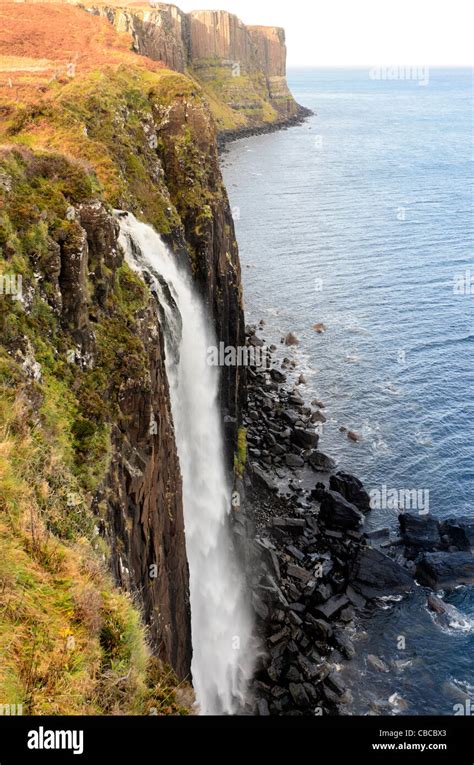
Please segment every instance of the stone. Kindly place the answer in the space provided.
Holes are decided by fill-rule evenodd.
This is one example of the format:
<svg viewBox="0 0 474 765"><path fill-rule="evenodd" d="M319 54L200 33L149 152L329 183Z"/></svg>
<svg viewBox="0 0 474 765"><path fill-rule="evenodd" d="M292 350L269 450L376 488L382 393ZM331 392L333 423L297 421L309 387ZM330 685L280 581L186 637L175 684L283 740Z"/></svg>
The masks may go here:
<svg viewBox="0 0 474 765"><path fill-rule="evenodd" d="M401 532L402 541L406 546L415 548L421 550L433 550L441 546L441 538L438 522L430 515L421 515L414 513L405 513L399 514L399 521Z"/></svg>
<svg viewBox="0 0 474 765"><path fill-rule="evenodd" d="M339 492L346 500L353 504L364 513L370 511L370 496L364 488L362 482L353 475L340 471L330 478L330 488L335 491Z"/></svg>
<svg viewBox="0 0 474 765"><path fill-rule="evenodd" d="M433 552L431 553L424 553L416 568L416 579L422 583L435 589L450 587L454 587L461 584L474 584L474 556L469 552L455 552L451 553L443 552Z"/></svg>
<svg viewBox="0 0 474 765"><path fill-rule="evenodd" d="M389 666L378 657L370 653L367 657L367 664L374 669L380 672L384 673L389 672Z"/></svg>
<svg viewBox="0 0 474 765"><path fill-rule="evenodd" d="M285 464L290 468L300 468L304 467L304 459L298 455L292 454L287 454L285 457Z"/></svg>
<svg viewBox="0 0 474 765"><path fill-rule="evenodd" d="M408 592L413 585L413 578L404 568L380 551L373 548L364 548L359 551L353 567L351 584L366 598L374 598L392 592Z"/></svg>
<svg viewBox="0 0 474 765"><path fill-rule="evenodd" d="M287 575L291 577L296 578L301 581L306 583L312 578L310 572L303 568L299 566L290 563L287 567Z"/></svg>
<svg viewBox="0 0 474 765"><path fill-rule="evenodd" d="M292 698L297 707L301 708L305 708L309 707L310 703L309 699L303 684L299 683L289 683L289 690Z"/></svg>
<svg viewBox="0 0 474 765"><path fill-rule="evenodd" d="M324 603L315 605L313 609L316 614L323 616L326 620L330 620L349 604L349 600L345 594L343 595L338 595L334 596Z"/></svg>
<svg viewBox="0 0 474 765"><path fill-rule="evenodd" d="M317 677L319 677L320 669L318 665L303 655L298 655L298 663L304 676L306 680L312 680Z"/></svg>
<svg viewBox="0 0 474 765"><path fill-rule="evenodd" d="M364 522L364 516L357 507L346 500L342 495L337 492L329 490L324 493L319 514L319 520L323 522L329 528L337 528L358 530Z"/></svg>
<svg viewBox="0 0 474 765"><path fill-rule="evenodd" d="M302 534L306 527L306 522L304 519L298 518L282 517L284 518L273 518L271 522L272 526L286 532L298 535Z"/></svg>
<svg viewBox="0 0 474 765"><path fill-rule="evenodd" d="M312 449L316 447L318 443L319 439L319 435L315 431L311 430L307 430L302 428L294 428L294 429L291 435L291 442L297 446L303 449Z"/></svg>
<svg viewBox="0 0 474 765"><path fill-rule="evenodd" d="M334 631L333 639L336 646L344 657L349 660L353 658L356 652L353 644L346 630L344 629L339 629Z"/></svg>
<svg viewBox="0 0 474 765"><path fill-rule="evenodd" d="M257 705L258 711L259 716L269 716L270 714L268 703L264 698L260 698Z"/></svg>
<svg viewBox="0 0 474 765"><path fill-rule="evenodd" d="M294 557L301 562L305 560L305 554L303 553L293 545L287 545L285 549Z"/></svg>
<svg viewBox="0 0 474 765"><path fill-rule="evenodd" d="M274 368L273 367L270 371L270 376L273 381L278 383L282 383L286 382L286 375L278 370Z"/></svg>
<svg viewBox="0 0 474 765"><path fill-rule="evenodd" d="M474 547L474 519L467 516L460 516L458 517L448 518L441 523L441 534L447 537L448 544L452 545L462 551L467 551Z"/></svg>
<svg viewBox="0 0 474 765"><path fill-rule="evenodd" d="M316 618L310 614L306 614L306 623L308 631L318 640L323 642L327 642L331 637L333 633L332 628L329 623L322 619Z"/></svg>
<svg viewBox="0 0 474 765"><path fill-rule="evenodd" d="M291 409L287 409L282 411L281 416L284 422L292 427L294 427L297 421L299 420L300 416L298 413Z"/></svg>
<svg viewBox="0 0 474 765"><path fill-rule="evenodd" d="M313 469L318 472L329 472L336 467L336 463L333 459L319 451L315 450L311 452L308 458L308 462Z"/></svg>
<svg viewBox="0 0 474 765"><path fill-rule="evenodd" d="M299 343L299 339L292 332L288 332L284 339L284 341L285 345L290 346L298 345Z"/></svg>
<svg viewBox="0 0 474 765"><path fill-rule="evenodd" d="M252 473L254 477L259 485L272 493L276 493L278 489L275 483L267 471L262 468L255 463L252 463Z"/></svg>

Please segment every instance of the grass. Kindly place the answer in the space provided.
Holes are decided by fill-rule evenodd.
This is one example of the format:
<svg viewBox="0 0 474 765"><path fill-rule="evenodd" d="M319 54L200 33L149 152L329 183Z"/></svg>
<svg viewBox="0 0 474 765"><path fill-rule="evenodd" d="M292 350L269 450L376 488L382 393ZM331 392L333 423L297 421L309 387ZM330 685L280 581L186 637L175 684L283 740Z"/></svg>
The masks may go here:
<svg viewBox="0 0 474 765"><path fill-rule="evenodd" d="M0 703L23 705L24 714L117 714L186 714L190 698L188 689L181 690L173 673L151 656L145 627L130 596L116 588L107 571L108 549L94 527L97 521L91 510L92 497L107 471L111 450L109 429L118 416L118 398L124 385L147 385L146 353L137 333L136 318L148 303L147 288L125 264L106 274L109 289L105 306L100 311L94 299L95 279L85 289L91 310L95 310L95 365L91 368L69 364L66 356L72 342L57 310L55 241L66 241L75 230L66 216L69 208L92 198L95 180L80 165L57 154L34 153L21 147L0 153L0 176L8 188L0 188L0 273L22 273L24 300L12 300L11 295L0 295L0 567Z"/></svg>

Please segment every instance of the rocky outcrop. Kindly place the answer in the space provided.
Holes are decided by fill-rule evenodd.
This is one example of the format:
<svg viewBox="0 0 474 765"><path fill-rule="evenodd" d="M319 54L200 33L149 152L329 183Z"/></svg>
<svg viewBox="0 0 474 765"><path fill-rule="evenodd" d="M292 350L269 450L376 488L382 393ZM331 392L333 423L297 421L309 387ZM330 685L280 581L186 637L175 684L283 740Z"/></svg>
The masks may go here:
<svg viewBox="0 0 474 765"><path fill-rule="evenodd" d="M138 53L163 62L166 66L181 72L187 70L203 87L220 130L224 132L246 132L252 129L279 126L303 117L308 113L297 105L288 87L286 79L286 47L284 30L278 27L246 26L236 15L223 11L195 11L185 14L175 6L157 2L151 6L138 3L84 4L89 12L106 17L117 29L132 34L134 48Z"/></svg>
<svg viewBox="0 0 474 765"><path fill-rule="evenodd" d="M118 32L126 32L132 35L134 51L155 60L162 61L166 66L179 72L184 72L188 63L189 51L189 20L187 15L174 5L162 3L145 4L147 3L118 3L86 5L88 11L106 17L114 26Z"/></svg>

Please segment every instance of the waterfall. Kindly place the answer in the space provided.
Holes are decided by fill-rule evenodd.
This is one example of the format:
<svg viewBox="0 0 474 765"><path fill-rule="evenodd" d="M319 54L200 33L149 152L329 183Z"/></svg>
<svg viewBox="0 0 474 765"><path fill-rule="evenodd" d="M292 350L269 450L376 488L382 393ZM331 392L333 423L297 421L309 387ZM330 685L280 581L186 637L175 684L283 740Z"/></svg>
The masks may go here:
<svg viewBox="0 0 474 765"><path fill-rule="evenodd" d="M217 344L203 303L186 271L178 266L175 258L152 227L137 221L132 214L119 215L121 231L120 241L130 266L145 275L159 303L162 324L165 332L166 364L178 453L182 475L186 545L190 579L191 628L193 652L191 668L197 703L201 714L233 714L241 707L252 670L252 623L244 577L234 550L229 524L231 508L231 490L225 468L222 428L218 397L219 369L208 364L208 349Z"/></svg>

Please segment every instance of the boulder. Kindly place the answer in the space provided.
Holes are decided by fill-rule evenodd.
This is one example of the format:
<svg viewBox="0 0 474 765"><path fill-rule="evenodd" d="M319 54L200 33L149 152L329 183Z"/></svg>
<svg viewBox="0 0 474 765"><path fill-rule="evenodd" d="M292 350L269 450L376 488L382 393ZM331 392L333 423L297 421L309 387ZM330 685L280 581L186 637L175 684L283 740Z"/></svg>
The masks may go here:
<svg viewBox="0 0 474 765"><path fill-rule="evenodd" d="M259 485L272 493L276 493L278 489L275 483L267 472L257 465L258 464L252 463L252 472L254 477Z"/></svg>
<svg viewBox="0 0 474 765"><path fill-rule="evenodd" d="M300 708L306 708L310 706L309 698L303 684L299 683L289 683L289 689L290 693L296 706Z"/></svg>
<svg viewBox="0 0 474 765"><path fill-rule="evenodd" d="M308 461L310 465L315 471L320 472L329 472L335 468L336 464L334 460L320 451L313 450L309 456Z"/></svg>
<svg viewBox="0 0 474 765"><path fill-rule="evenodd" d="M274 368L273 367L270 371L270 376L274 382L280 383L284 383L286 380L286 375L278 370Z"/></svg>
<svg viewBox="0 0 474 765"><path fill-rule="evenodd" d="M437 521L430 515L421 515L414 513L400 513L399 518L402 540L405 545L420 550L433 550L441 546L441 539L439 525Z"/></svg>
<svg viewBox="0 0 474 765"><path fill-rule="evenodd" d="M351 529L356 530L360 528L364 521L364 516L357 507L349 502L340 494L334 491L325 491L322 497L319 518L327 527L335 529Z"/></svg>
<svg viewBox="0 0 474 765"><path fill-rule="evenodd" d="M290 346L298 345L299 341L297 337L291 332L290 332L285 336L284 341L285 345Z"/></svg>
<svg viewBox="0 0 474 765"><path fill-rule="evenodd" d="M370 496L364 488L362 482L356 476L340 471L330 478L330 488L335 491L339 492L345 499L353 504L364 513L370 511Z"/></svg>
<svg viewBox="0 0 474 765"><path fill-rule="evenodd" d="M287 409L282 412L281 416L284 422L294 428L296 422L300 419L300 414L291 409Z"/></svg>
<svg viewBox="0 0 474 765"><path fill-rule="evenodd" d="M285 462L288 468L300 468L304 467L304 459L298 455L292 454L287 454L285 457Z"/></svg>
<svg viewBox="0 0 474 765"><path fill-rule="evenodd" d="M357 555L354 565L352 574L353 578L352 584L365 598L372 598L395 592L408 592L413 585L413 578L404 568L378 550L371 548L362 548Z"/></svg>
<svg viewBox="0 0 474 765"><path fill-rule="evenodd" d="M474 547L474 519L467 516L460 516L447 519L441 523L441 534L447 537L450 545L457 547L460 551L467 551Z"/></svg>
<svg viewBox="0 0 474 765"><path fill-rule="evenodd" d="M336 595L326 602L313 607L314 612L328 620L332 619L338 613L349 604L349 600L346 595Z"/></svg>
<svg viewBox="0 0 474 765"><path fill-rule="evenodd" d="M302 428L294 428L291 435L291 442L295 445L303 449L311 449L316 447L318 443L319 439L318 435L315 431L311 430L307 430Z"/></svg>
<svg viewBox="0 0 474 765"><path fill-rule="evenodd" d="M448 587L454 587L461 584L474 584L474 556L469 552L432 552L430 553L424 553L416 568L416 577L421 583L433 588L438 589Z"/></svg>
<svg viewBox="0 0 474 765"><path fill-rule="evenodd" d="M285 518L272 518L272 526L281 530L287 532L294 534L303 534L306 524L305 519L284 517Z"/></svg>

